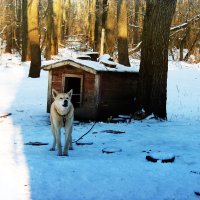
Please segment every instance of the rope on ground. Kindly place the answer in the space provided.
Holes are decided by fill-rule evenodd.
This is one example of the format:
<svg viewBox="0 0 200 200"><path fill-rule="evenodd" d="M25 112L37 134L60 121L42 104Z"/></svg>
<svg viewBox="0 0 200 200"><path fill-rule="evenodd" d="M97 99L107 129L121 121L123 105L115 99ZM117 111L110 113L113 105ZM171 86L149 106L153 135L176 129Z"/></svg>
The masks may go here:
<svg viewBox="0 0 200 200"><path fill-rule="evenodd" d="M94 127L96 123L97 122L94 122L91 128L84 134L79 138L71 143L76 143L84 137L89 133L90 133L90 132Z"/></svg>

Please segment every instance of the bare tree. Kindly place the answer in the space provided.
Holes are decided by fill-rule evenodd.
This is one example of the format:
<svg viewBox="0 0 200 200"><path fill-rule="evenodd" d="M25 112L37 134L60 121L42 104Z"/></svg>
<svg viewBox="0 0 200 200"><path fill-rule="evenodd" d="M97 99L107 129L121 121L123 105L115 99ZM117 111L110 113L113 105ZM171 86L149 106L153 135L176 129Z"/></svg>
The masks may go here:
<svg viewBox="0 0 200 200"><path fill-rule="evenodd" d="M30 61L31 59L30 46L30 42L28 32L28 12L27 14L28 8L28 0L22 0L22 36L23 34L22 41L22 61Z"/></svg>
<svg viewBox="0 0 200 200"><path fill-rule="evenodd" d="M39 18L38 14L39 0L33 0L35 1L29 0L28 1L28 31L30 40L31 56L31 63L29 73L29 77L33 78L37 78L40 77L41 61L41 54L39 36L39 24L38 20Z"/></svg>
<svg viewBox="0 0 200 200"><path fill-rule="evenodd" d="M102 26L102 17L103 9L102 0L96 0L95 9L95 23L94 38L94 50L100 52L100 45L101 47L100 43L101 39L100 41L101 36Z"/></svg>
<svg viewBox="0 0 200 200"><path fill-rule="evenodd" d="M117 5L117 18L118 36L118 62L121 64L128 66L130 66L129 58L128 53L128 35L127 18L127 1L125 0L118 0Z"/></svg>
<svg viewBox="0 0 200 200"><path fill-rule="evenodd" d="M167 119L166 105L167 95L167 83L168 61L168 49L170 29L171 22L175 11L176 5L176 0L165 1L159 0L150 0L146 2L146 13L144 21L142 38L141 57L141 61L139 75L139 81L137 89L137 95L136 102L137 110L144 110L144 116L147 116L153 113L156 118Z"/></svg>
<svg viewBox="0 0 200 200"><path fill-rule="evenodd" d="M13 21L14 17L13 8L13 0L8 0L6 6L5 20L6 22L6 45L5 52L8 53L12 53L13 43Z"/></svg>

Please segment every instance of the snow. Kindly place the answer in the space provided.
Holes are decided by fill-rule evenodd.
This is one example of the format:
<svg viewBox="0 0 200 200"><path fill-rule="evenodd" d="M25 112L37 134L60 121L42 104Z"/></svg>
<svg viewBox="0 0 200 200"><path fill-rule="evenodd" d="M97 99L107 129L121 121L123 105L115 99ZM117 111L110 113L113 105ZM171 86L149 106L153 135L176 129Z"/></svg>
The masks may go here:
<svg viewBox="0 0 200 200"><path fill-rule="evenodd" d="M58 157L55 152L49 151L52 140L49 121L49 115L46 111L48 72L42 70L40 79L34 79L28 78L29 63L21 63L19 57L11 55L1 55L0 60L0 116L6 113L12 113L10 117L0 118L0 199L11 200L85 200L165 200L169 199L182 200L195 200L199 198L194 192L200 192L200 161L199 157L200 141L200 116L199 112L200 106L200 64L187 64L183 62L169 62L167 110L168 114L168 121L158 121L149 118L143 121L133 121L129 123L107 123L97 122L91 132L80 141L94 144L81 146L74 145L74 150L69 152L69 157ZM145 158L149 151L153 154L161 152L163 157L173 154L176 158L174 163L148 162ZM73 138L77 139L91 128L92 123L75 123L73 131ZM50 143L46 146L39 146L23 145L29 142L39 142ZM102 152L104 148L121 149L119 152L108 154ZM105 130L112 130L126 132L122 134L107 134ZM135 63L138 68L139 61L134 60L130 63Z"/></svg>
<svg viewBox="0 0 200 200"><path fill-rule="evenodd" d="M84 67L97 71L101 71L120 72L124 72L135 73L139 72L139 69L138 64L134 65L131 65L131 67L128 67L114 62L109 60L110 56L107 54L104 55L99 58L99 62L97 62L89 60L85 60L74 58L75 57L80 57L84 55L76 55L76 54L71 57L67 56L66 57L58 56L54 57L54 60L48 61L44 63L43 63L42 67L46 70L56 66L52 66L55 64L61 64L58 66L65 65L69 62L77 63ZM116 65L116 67L106 67L102 62L106 63L109 65ZM137 61L135 62L137 63Z"/></svg>

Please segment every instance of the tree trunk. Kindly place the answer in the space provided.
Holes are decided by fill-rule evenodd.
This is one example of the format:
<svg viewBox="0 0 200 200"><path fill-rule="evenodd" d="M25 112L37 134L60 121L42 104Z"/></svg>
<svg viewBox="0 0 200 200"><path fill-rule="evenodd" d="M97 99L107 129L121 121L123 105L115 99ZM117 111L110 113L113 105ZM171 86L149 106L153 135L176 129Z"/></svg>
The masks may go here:
<svg viewBox="0 0 200 200"><path fill-rule="evenodd" d="M102 56L105 52L105 36L106 32L105 34L106 30L105 32L106 28L106 21L108 6L107 4L108 0L103 0L102 4L103 8L102 19L102 25L101 36L101 40L100 53Z"/></svg>
<svg viewBox="0 0 200 200"><path fill-rule="evenodd" d="M30 42L28 32L28 16L27 12L28 8L28 0L22 0L22 36L23 34L22 41L22 59L23 63L25 61L30 61L31 59L30 46Z"/></svg>
<svg viewBox="0 0 200 200"><path fill-rule="evenodd" d="M137 28L139 25L139 0L135 0L135 10L134 25L137 27L134 27L134 31L133 36L134 46L136 46L137 45L139 41L139 37L138 28Z"/></svg>
<svg viewBox="0 0 200 200"><path fill-rule="evenodd" d="M65 13L66 17L65 22L65 33L66 35L70 35L70 32L73 32L72 27L72 4L71 0L66 0Z"/></svg>
<svg viewBox="0 0 200 200"><path fill-rule="evenodd" d="M130 66L129 58L128 53L128 34L127 17L127 4L126 0L118 0L117 7L117 18L118 36L118 62L126 66Z"/></svg>
<svg viewBox="0 0 200 200"><path fill-rule="evenodd" d="M5 53L12 53L13 43L13 30L12 25L14 16L13 15L13 3L15 3L11 0L10 0L5 3L7 3L6 8L6 14L5 19L7 28L6 26L6 44Z"/></svg>
<svg viewBox="0 0 200 200"><path fill-rule="evenodd" d="M102 23L102 1L100 0L96 0L95 15L95 23L94 38L94 51L100 52L101 40Z"/></svg>
<svg viewBox="0 0 200 200"><path fill-rule="evenodd" d="M146 13L144 21L142 39L141 57L141 61L139 75L139 80L137 90L137 95L136 102L137 110L144 110L146 116L153 114L156 118L167 119L166 105L167 95L167 82L168 60L168 50L170 27L173 15L175 11L176 4L176 0L165 1L159 0L149 0L151 1L146 1L147 5L146 9Z"/></svg>
<svg viewBox="0 0 200 200"><path fill-rule="evenodd" d="M116 0L108 0L108 4L106 16L105 27L105 53L111 55L112 57L115 50L116 39L115 35L116 31L115 30L116 22L115 18L116 14Z"/></svg>
<svg viewBox="0 0 200 200"><path fill-rule="evenodd" d="M52 50L52 42L53 26L53 0L49 0L48 2L47 15L47 31L46 35L47 33L46 40L46 48L45 57L47 60L51 59L52 52L51 48Z"/></svg>
<svg viewBox="0 0 200 200"><path fill-rule="evenodd" d="M57 27L57 41L58 45L57 43L58 48L59 48L62 38L62 27L63 19L62 0L55 0L57 1L53 0L56 2L54 6L55 6L54 9L54 15L56 15Z"/></svg>
<svg viewBox="0 0 200 200"><path fill-rule="evenodd" d="M39 0L31 1L33 0L28 0L28 28L30 41L31 53L31 62L29 74L29 77L33 78L37 78L40 77L41 61L40 40L39 42L39 33L38 24L39 26L38 19L39 19L38 12Z"/></svg>
<svg viewBox="0 0 200 200"><path fill-rule="evenodd" d="M60 0L53 0L53 13L52 18L53 16L53 22L51 32L52 30L51 43L51 55L57 55L58 53L58 46L59 38L60 36L58 35L60 31L58 31L59 27L58 29L59 23L59 16L58 12L59 8L59 4Z"/></svg>
<svg viewBox="0 0 200 200"><path fill-rule="evenodd" d="M15 13L16 11L16 23L15 34L16 32L15 36L17 37L15 37L16 43L15 41L16 45L16 49L20 50L21 40L21 27L22 29L21 24L22 18L21 20L22 16L21 14L22 12L22 1L20 0L16 0L16 6L15 11L16 9Z"/></svg>
<svg viewBox="0 0 200 200"><path fill-rule="evenodd" d="M87 32L88 42L88 47L93 48L94 48L94 40L95 24L95 18L96 0L89 0L88 3L89 4L88 7L89 11L88 18L88 28Z"/></svg>

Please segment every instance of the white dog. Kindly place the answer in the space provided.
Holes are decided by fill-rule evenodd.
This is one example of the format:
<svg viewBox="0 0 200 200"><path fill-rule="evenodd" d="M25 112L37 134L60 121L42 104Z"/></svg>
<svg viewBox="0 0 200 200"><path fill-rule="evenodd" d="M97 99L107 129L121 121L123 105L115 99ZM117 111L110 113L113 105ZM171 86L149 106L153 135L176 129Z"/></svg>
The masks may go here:
<svg viewBox="0 0 200 200"><path fill-rule="evenodd" d="M72 104L71 101L73 91L71 90L67 93L58 93L54 88L52 91L52 96L53 94L54 101L51 106L50 113L51 128L54 140L52 146L50 150L53 151L55 150L55 146L57 145L58 151L58 156L68 156L68 150L72 150L73 149L72 144L72 131L74 116L74 109ZM65 129L65 143L63 152L62 153L61 136L61 128L64 127Z"/></svg>

